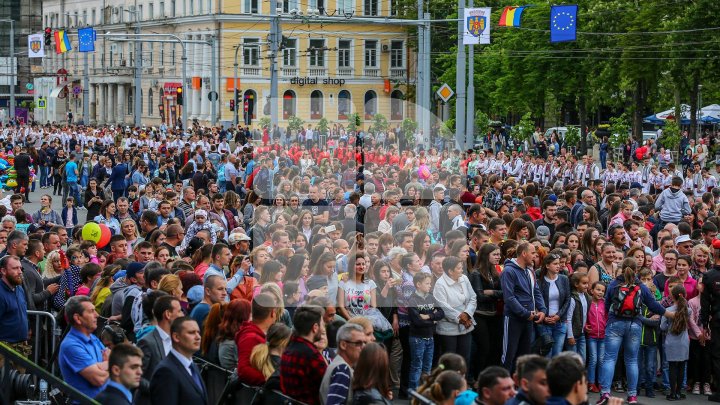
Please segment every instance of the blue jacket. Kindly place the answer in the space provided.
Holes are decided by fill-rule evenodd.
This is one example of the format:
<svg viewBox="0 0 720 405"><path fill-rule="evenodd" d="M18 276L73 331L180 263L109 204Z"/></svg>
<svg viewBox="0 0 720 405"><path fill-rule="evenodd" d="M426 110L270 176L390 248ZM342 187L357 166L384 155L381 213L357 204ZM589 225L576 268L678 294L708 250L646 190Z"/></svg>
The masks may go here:
<svg viewBox="0 0 720 405"><path fill-rule="evenodd" d="M559 315L561 320L565 320L567 315L571 299L571 294L569 281L568 277L559 273L555 283L559 291L559 309L557 315ZM549 307L549 293L550 283L543 278L538 278L544 302Z"/></svg>
<svg viewBox="0 0 720 405"><path fill-rule="evenodd" d="M71 228L75 226L79 223L79 220L76 207L73 206L72 211L72 217L73 223L67 223L67 212L68 208L69 207L65 206L62 211L61 218L65 228Z"/></svg>
<svg viewBox="0 0 720 405"><path fill-rule="evenodd" d="M112 168L112 172L109 179L111 183L111 190L124 190L126 186L125 179L127 172L127 165L124 163L120 163Z"/></svg>
<svg viewBox="0 0 720 405"><path fill-rule="evenodd" d="M534 311L546 313L546 308L539 285L534 279L531 282L531 277L535 277L529 271L520 267L514 259L505 261L503 272L501 274L501 285L503 292L504 304L504 314L507 316L517 318L521 320L527 320L530 316L530 312Z"/></svg>
<svg viewBox="0 0 720 405"><path fill-rule="evenodd" d="M628 320L624 318L618 318L611 312L610 308L612 301L617 289L625 283L623 275L620 275L611 282L607 289L605 299L605 308L608 315L608 325L613 322L619 320ZM667 310L656 301L653 293L642 283L636 278L635 283L640 286L641 295L643 304L653 313L663 316ZM641 325L641 315L639 314L631 320Z"/></svg>
<svg viewBox="0 0 720 405"><path fill-rule="evenodd" d="M508 400L505 404L506 405L519 405L523 403L527 404L528 405L536 405L533 400L529 398L527 394L521 389L519 389L516 395Z"/></svg>

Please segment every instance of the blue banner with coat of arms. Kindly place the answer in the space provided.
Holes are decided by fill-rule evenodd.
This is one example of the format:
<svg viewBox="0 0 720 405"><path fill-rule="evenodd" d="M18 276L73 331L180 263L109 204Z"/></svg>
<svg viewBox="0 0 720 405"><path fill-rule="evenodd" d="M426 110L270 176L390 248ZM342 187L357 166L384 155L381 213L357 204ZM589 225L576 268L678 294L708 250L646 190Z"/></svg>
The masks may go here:
<svg viewBox="0 0 720 405"><path fill-rule="evenodd" d="M465 22L465 26L463 38L463 45L490 44L490 25L491 8L466 8L464 16Z"/></svg>

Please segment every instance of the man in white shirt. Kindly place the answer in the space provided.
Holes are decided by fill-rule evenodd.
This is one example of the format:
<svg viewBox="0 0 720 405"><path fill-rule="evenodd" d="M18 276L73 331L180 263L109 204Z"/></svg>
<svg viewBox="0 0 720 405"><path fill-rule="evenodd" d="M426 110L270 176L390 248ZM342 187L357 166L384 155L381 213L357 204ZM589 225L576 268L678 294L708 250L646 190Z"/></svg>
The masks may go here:
<svg viewBox="0 0 720 405"><path fill-rule="evenodd" d="M159 363L166 357L172 348L172 341L170 335L171 324L176 319L183 316L182 310L179 299L173 296L168 295L157 298L152 309L153 316L157 321L157 327L151 332L144 336L138 341L137 346L143 351L143 374L148 381L152 376Z"/></svg>

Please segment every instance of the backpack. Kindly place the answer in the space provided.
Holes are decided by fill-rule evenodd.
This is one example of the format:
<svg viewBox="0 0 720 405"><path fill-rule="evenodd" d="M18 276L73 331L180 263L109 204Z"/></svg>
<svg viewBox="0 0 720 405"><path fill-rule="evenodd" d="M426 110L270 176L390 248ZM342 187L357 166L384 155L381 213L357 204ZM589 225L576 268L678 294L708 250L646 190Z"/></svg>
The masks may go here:
<svg viewBox="0 0 720 405"><path fill-rule="evenodd" d="M640 313L642 302L642 293L639 285L627 284L618 286L611 299L610 311L617 317L632 318L636 316Z"/></svg>

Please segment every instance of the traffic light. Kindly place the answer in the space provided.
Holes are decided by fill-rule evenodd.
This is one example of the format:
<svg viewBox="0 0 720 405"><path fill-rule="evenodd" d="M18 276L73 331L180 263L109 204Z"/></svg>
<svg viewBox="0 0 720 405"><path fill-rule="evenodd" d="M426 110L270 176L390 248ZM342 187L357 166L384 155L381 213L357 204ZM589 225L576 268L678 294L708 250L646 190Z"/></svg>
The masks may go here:
<svg viewBox="0 0 720 405"><path fill-rule="evenodd" d="M183 106L183 87L181 86L176 89L176 97L177 105Z"/></svg>
<svg viewBox="0 0 720 405"><path fill-rule="evenodd" d="M44 40L45 46L50 46L51 44L52 34L52 30L50 27L46 27L44 31Z"/></svg>
<svg viewBox="0 0 720 405"><path fill-rule="evenodd" d="M234 111L235 109L235 100L230 100L230 108L229 106L230 111Z"/></svg>

